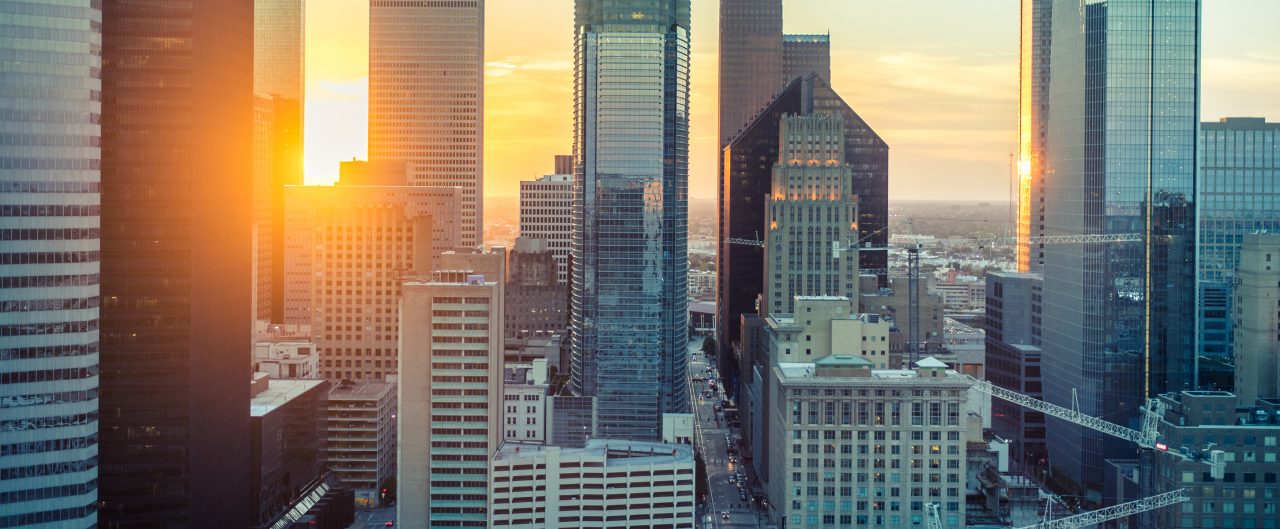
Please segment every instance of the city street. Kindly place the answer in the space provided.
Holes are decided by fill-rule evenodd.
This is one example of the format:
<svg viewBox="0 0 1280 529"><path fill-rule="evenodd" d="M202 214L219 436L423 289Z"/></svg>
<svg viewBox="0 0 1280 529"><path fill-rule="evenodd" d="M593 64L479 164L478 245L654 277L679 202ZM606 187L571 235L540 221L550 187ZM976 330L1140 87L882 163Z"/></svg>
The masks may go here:
<svg viewBox="0 0 1280 529"><path fill-rule="evenodd" d="M702 339L697 338L689 340L689 380L695 423L694 439L707 467L708 487L708 498L704 508L699 514L701 520L706 520L706 516L711 516L715 528L763 528L765 520L760 510L752 506L750 487L745 488L746 499L742 498L743 493L731 479L740 480L746 473L739 463L731 462L727 450L730 440L736 440L736 434L731 434L721 412L716 409L725 397L717 375L707 371L708 364L701 350ZM703 397L709 387L710 377L715 377L717 387L711 398ZM728 520L723 515L724 511L729 513Z"/></svg>
<svg viewBox="0 0 1280 529"><path fill-rule="evenodd" d="M385 522L395 520L396 511L395 506L375 509L358 509L355 514L355 521L350 527L350 529L385 529Z"/></svg>

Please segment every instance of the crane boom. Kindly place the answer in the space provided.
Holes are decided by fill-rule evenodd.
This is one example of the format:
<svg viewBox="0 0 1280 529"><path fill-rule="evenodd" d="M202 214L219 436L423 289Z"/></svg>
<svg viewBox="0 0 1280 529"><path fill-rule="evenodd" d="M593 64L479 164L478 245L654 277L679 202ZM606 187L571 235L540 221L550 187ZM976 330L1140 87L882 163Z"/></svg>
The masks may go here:
<svg viewBox="0 0 1280 529"><path fill-rule="evenodd" d="M927 529L943 529L941 518L940 507L938 503L932 502L926 504Z"/></svg>
<svg viewBox="0 0 1280 529"><path fill-rule="evenodd" d="M1018 529L1075 529L1086 527L1191 500L1184 488L1080 514L1057 519L1023 527Z"/></svg>
<svg viewBox="0 0 1280 529"><path fill-rule="evenodd" d="M1030 397L995 385L990 382L963 375L971 381L973 388L993 396L1030 409L1135 443L1144 448L1155 448L1158 434L1157 427L1160 416L1163 415L1163 404L1157 399L1150 399L1144 407L1143 430L1139 431L1122 426L1063 407Z"/></svg>

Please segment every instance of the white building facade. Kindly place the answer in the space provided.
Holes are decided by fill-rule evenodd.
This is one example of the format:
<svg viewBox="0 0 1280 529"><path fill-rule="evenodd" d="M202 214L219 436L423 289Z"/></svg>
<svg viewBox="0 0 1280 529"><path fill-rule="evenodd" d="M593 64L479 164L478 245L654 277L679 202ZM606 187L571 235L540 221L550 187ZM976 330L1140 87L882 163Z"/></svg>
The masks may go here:
<svg viewBox="0 0 1280 529"><path fill-rule="evenodd" d="M558 267L558 282L568 283L567 269L572 233L572 219L571 212L573 196L572 174L551 174L532 181L520 181L520 236L547 241L547 245Z"/></svg>

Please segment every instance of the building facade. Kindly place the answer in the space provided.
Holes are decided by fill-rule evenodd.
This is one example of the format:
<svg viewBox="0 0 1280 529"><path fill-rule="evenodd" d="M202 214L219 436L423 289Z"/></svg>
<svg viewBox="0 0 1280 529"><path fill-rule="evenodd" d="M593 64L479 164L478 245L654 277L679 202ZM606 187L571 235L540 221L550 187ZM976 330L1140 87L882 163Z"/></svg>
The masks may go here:
<svg viewBox="0 0 1280 529"><path fill-rule="evenodd" d="M1197 351L1200 355L1224 359L1232 356L1231 344L1233 315L1232 279L1240 259L1240 246L1245 234L1263 231L1280 232L1280 185L1280 123L1268 123L1262 118L1224 118L1216 122L1201 122L1199 134L1198 187L1197 281L1198 295Z"/></svg>
<svg viewBox="0 0 1280 529"><path fill-rule="evenodd" d="M858 198L852 190L853 168L844 161L845 136L843 120L839 115L785 115L780 125L779 140L781 150L773 169L771 192L765 201L767 224L764 230L765 260L762 314L794 313L794 297L829 295L855 299L858 294L858 252L848 250L858 245Z"/></svg>
<svg viewBox="0 0 1280 529"><path fill-rule="evenodd" d="M547 408L550 386L547 381L547 364L545 360L537 360L531 365L505 365L504 370L502 428L504 441L528 443L545 443L548 419Z"/></svg>
<svg viewBox="0 0 1280 529"><path fill-rule="evenodd" d="M723 149L733 137L754 118L759 111L767 106L782 86L783 58L783 0L721 0L719 14L719 93L718 97L719 133L719 148Z"/></svg>
<svg viewBox="0 0 1280 529"><path fill-rule="evenodd" d="M1246 234L1239 249L1239 264L1232 285L1233 307L1233 344L1235 365L1235 392L1242 407L1254 406L1259 399L1280 399L1280 234Z"/></svg>
<svg viewBox="0 0 1280 529"><path fill-rule="evenodd" d="M410 185L461 188L460 215L460 246L475 247L483 241L483 125L484 91L483 84L485 0L463 0L444 2L408 2L392 0L371 0L369 12L369 161L404 161Z"/></svg>
<svg viewBox="0 0 1280 529"><path fill-rule="evenodd" d="M986 379L995 385L1034 398L1044 400L1041 374L1041 306L1043 278L1037 274L1025 273L994 272L987 274L984 331L985 363ZM1045 456L1045 414L999 399L992 399L992 432L1010 443L1010 457L1015 469L1037 470Z"/></svg>
<svg viewBox="0 0 1280 529"><path fill-rule="evenodd" d="M509 442L503 444L490 461L491 476L490 487L491 526L536 529L599 527L620 528L695 527L693 450L689 445L593 439L580 448ZM610 493L625 489L625 494Z"/></svg>
<svg viewBox="0 0 1280 529"><path fill-rule="evenodd" d="M399 396L398 494L397 522L410 527L485 527L488 513L488 461L502 440L503 396L503 256L500 252L470 255L476 265L436 271L431 279L405 281L400 313L401 324L400 353L402 372ZM483 269L496 266L497 274L486 274Z"/></svg>
<svg viewBox="0 0 1280 529"><path fill-rule="evenodd" d="M353 490L356 507L376 507L381 505L380 487L396 473L397 419L397 385L390 381L365 381L357 383L340 382L331 386L328 396L326 414L324 455L326 467L334 473L342 483Z"/></svg>
<svg viewBox="0 0 1280 529"><path fill-rule="evenodd" d="M504 331L509 338L544 337L566 333L568 326L568 307L569 289L567 284L558 281L558 267L547 241L523 237L517 237L513 250L508 253L508 270L505 282L505 314Z"/></svg>
<svg viewBox="0 0 1280 529"><path fill-rule="evenodd" d="M1019 91L1019 136L1017 169L1018 205L1016 231L1018 240L1016 250L1017 272L1037 272L1044 266L1044 244L1031 242L1031 237L1044 236L1045 230L1044 191L1045 187L1044 160L1048 131L1050 60L1054 0L1020 0Z"/></svg>
<svg viewBox="0 0 1280 529"><path fill-rule="evenodd" d="M1046 235L1141 234L1140 242L1046 244L1044 272L1043 378L1046 401L1069 407L1078 394L1080 412L1134 427L1144 398L1194 385L1194 288L1176 288L1195 284L1195 184L1199 90L1200 1L1112 0L1086 3L1058 1L1053 9L1048 120L1048 146L1044 160ZM1132 445L1050 417L1047 424L1047 442L1057 490L1072 490L1096 502L1101 499L1104 459L1132 457Z"/></svg>
<svg viewBox="0 0 1280 529"><path fill-rule="evenodd" d="M565 214L573 207L573 173L558 173L544 176L536 180L520 182L520 236L547 241L547 245L554 256L557 267L557 278L560 283L568 284L568 262L570 254L573 224L571 215ZM557 169L573 169L570 156L567 164L562 161L562 156L557 156Z"/></svg>
<svg viewBox="0 0 1280 529"><path fill-rule="evenodd" d="M660 438L662 413L686 413L690 407L686 381L688 233L689 55L689 0L632 1L578 0L576 4L575 131L574 225L571 313L572 386L579 395L596 396L601 437L656 441Z"/></svg>
<svg viewBox="0 0 1280 529"><path fill-rule="evenodd" d="M323 476L325 420L329 385L325 380L281 380L264 373L256 373L251 384L251 466L249 489L251 496L251 520L254 528L267 528L299 500L299 492Z"/></svg>
<svg viewBox="0 0 1280 529"><path fill-rule="evenodd" d="M276 322L283 321L284 243L284 185L303 185L303 149L305 85L304 49L305 45L304 0L267 0L255 2L254 23L254 72L253 87L255 98L263 101L264 113L260 128L255 126L254 158L255 262L256 285L255 319Z"/></svg>
<svg viewBox="0 0 1280 529"><path fill-rule="evenodd" d="M814 72L830 84L831 78L830 40L829 34L785 34L782 41L783 65L782 85L793 80Z"/></svg>
<svg viewBox="0 0 1280 529"><path fill-rule="evenodd" d="M105 529L170 525L198 528L247 527L249 522L249 388L244 384L250 365L246 349L252 342L252 293L254 1L232 0L217 3L104 1L102 5L102 100L101 379L99 432L98 527Z"/></svg>
<svg viewBox="0 0 1280 529"><path fill-rule="evenodd" d="M768 429L769 445L768 515L772 523L794 529L813 529L836 526L869 527L925 527L926 503L940 503L943 527L965 528L966 424L965 408L970 384L940 362L927 357L913 370L872 370L870 361L851 355L831 355L813 362L776 364L771 368L768 411L773 425Z"/></svg>
<svg viewBox="0 0 1280 529"><path fill-rule="evenodd" d="M287 188L286 283L285 323L310 325L320 357L322 375L331 381L382 379L397 372L398 308L401 281L409 275L428 272L443 251L458 245L460 233L456 207L461 197L460 189L419 186L335 186L291 186Z"/></svg>
<svg viewBox="0 0 1280 529"><path fill-rule="evenodd" d="M0 239L5 251L0 256L0 409L1 527L97 528L99 431L100 173L101 58L103 12L99 3L86 0L78 2L17 1L6 6L6 15L0 18L0 62L5 66L0 81L0 116L0 153Z"/></svg>

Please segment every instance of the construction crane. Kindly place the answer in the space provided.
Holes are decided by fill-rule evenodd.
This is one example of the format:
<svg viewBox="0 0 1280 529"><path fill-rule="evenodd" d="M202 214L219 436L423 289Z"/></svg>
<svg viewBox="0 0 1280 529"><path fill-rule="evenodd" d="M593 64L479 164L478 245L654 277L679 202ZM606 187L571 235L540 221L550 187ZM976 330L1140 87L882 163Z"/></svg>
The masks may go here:
<svg viewBox="0 0 1280 529"><path fill-rule="evenodd" d="M1189 501L1190 499L1185 488L1172 491L1100 509L1019 528L1017 529L1078 529ZM943 529L939 505L935 503L930 503L926 505L929 529Z"/></svg>

